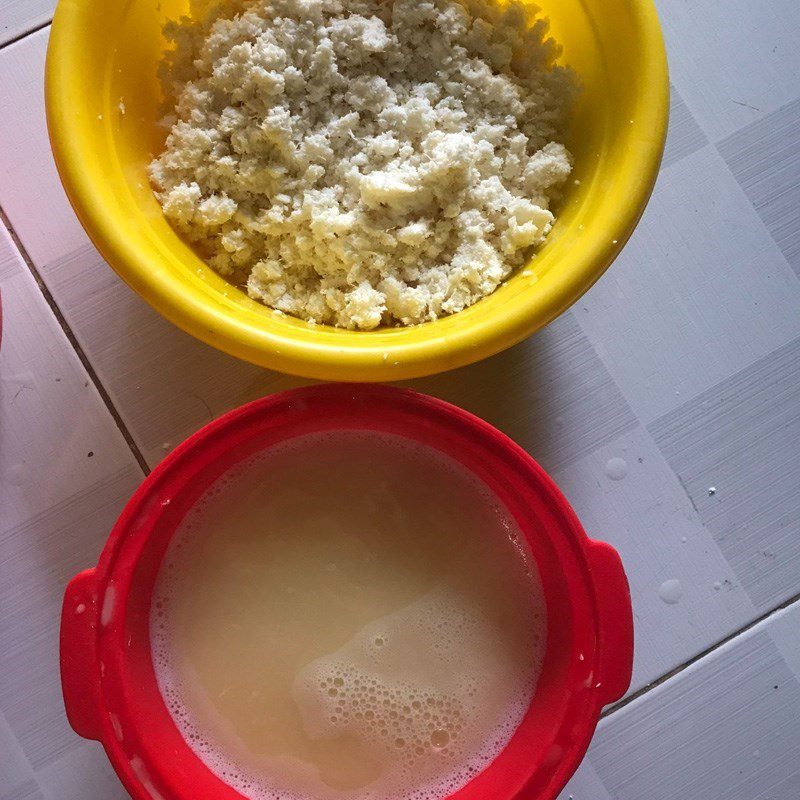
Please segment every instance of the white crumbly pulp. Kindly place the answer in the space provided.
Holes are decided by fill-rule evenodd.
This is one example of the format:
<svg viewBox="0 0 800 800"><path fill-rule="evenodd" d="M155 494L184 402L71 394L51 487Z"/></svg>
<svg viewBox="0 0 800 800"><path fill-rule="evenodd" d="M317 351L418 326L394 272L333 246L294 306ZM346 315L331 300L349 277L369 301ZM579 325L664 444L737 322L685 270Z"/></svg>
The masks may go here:
<svg viewBox="0 0 800 800"><path fill-rule="evenodd" d="M311 321L355 329L372 329L379 325L415 324L460 311L493 291L546 235L554 221L548 201L571 172L569 153L555 140L574 87L570 71L551 64L559 49L546 35L547 23L513 1L502 9L484 0L464 4L452 0L235 0L215 5L194 2L191 16L166 27L176 46L164 63L164 80L176 104L165 149L150 165L150 176L166 216L219 273L246 287L250 296L279 311Z"/></svg>

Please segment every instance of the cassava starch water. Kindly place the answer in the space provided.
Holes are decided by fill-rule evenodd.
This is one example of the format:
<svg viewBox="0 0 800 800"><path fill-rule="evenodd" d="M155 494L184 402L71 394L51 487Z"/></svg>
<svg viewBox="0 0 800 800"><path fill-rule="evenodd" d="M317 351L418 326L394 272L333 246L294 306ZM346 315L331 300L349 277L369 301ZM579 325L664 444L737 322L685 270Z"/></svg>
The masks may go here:
<svg viewBox="0 0 800 800"><path fill-rule="evenodd" d="M515 523L484 486L453 461L431 449L392 435L346 431L311 435L271 449L231 470L215 483L187 515L168 550L157 581L150 626L158 684L173 717L190 746L215 774L253 800L425 800L444 797L464 785L501 751L520 722L533 696L544 647L545 624L539 576Z"/></svg>

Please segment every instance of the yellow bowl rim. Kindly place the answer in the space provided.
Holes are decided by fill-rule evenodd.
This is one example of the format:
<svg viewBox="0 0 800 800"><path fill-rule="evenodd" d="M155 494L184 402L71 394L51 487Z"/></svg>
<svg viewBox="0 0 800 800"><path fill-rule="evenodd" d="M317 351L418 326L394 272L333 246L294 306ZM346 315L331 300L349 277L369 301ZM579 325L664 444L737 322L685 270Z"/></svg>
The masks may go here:
<svg viewBox="0 0 800 800"><path fill-rule="evenodd" d="M437 322L405 329L380 329L374 332L352 332L325 327L325 341L312 343L271 330L259 329L234 314L206 302L206 294L189 288L179 275L154 268L150 260L142 258L134 242L115 227L114 220L97 201L90 170L82 169L87 154L84 143L68 123L76 114L70 99L80 95L81 74L74 66L83 30L81 19L94 0L63 1L58 4L50 33L45 72L46 117L51 145L59 175L76 215L99 252L125 282L171 322L205 342L239 358L286 373L317 379L375 381L408 379L456 368L486 358L521 341L562 313L597 281L621 250L642 215L658 176L669 117L669 83L665 48L654 0L628 0L642 44L641 79L649 91L640 93L637 102L637 127L653 132L645 146L629 156L626 183L618 187L629 202L619 211L617 228L587 235L579 254L570 256L570 269L560 270L520 295L499 314L476 319L470 326L458 326L444 337L436 330ZM390 331L417 331L412 341L382 342L353 344L352 336L371 337ZM422 338L417 333L428 328L431 334Z"/></svg>

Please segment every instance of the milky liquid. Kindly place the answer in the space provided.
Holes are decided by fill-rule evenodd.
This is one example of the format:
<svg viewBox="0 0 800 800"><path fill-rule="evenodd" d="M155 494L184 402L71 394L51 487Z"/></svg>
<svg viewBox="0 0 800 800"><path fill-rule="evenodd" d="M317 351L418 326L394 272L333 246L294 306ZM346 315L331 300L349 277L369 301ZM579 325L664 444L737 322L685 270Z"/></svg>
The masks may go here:
<svg viewBox="0 0 800 800"><path fill-rule="evenodd" d="M424 800L446 796L467 783L504 748L531 703L546 639L539 578L515 523L483 485L448 457L399 437L375 433L341 432L305 437L265 452L225 474L190 511L172 542L158 576L151 619L151 636L157 680L172 715L188 744L215 774L253 800Z"/></svg>

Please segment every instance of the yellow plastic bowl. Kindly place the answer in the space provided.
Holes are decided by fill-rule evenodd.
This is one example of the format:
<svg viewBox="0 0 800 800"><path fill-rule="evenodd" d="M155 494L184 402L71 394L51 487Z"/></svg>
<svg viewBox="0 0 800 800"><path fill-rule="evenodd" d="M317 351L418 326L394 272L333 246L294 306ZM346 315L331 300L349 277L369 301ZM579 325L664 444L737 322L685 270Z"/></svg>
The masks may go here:
<svg viewBox="0 0 800 800"><path fill-rule="evenodd" d="M47 118L52 147L61 178L79 219L104 258L129 285L163 315L194 336L233 355L276 370L319 379L372 381L406 379L462 366L506 349L545 325L579 298L605 271L635 227L653 187L663 149L669 106L667 67L662 35L652 0L535 0L550 19L553 36L563 45L563 61L576 69L584 87L565 142L575 156L575 172L551 234L529 263L490 296L458 314L412 328L398 328L359 332L312 325L271 311L225 281L204 264L167 224L147 181L146 166L163 142L164 133L156 126L162 97L155 72L165 46L161 31L163 23L187 11L187 0L60 0L53 21L46 68Z"/></svg>

